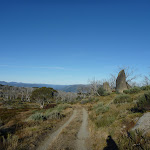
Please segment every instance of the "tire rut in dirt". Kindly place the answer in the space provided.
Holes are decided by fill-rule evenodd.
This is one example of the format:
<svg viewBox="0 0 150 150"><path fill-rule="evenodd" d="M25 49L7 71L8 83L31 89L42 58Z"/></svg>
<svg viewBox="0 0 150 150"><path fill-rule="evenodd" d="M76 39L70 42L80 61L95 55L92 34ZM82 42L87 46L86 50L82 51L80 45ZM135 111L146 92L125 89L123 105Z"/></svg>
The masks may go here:
<svg viewBox="0 0 150 150"><path fill-rule="evenodd" d="M89 143L89 138L88 123L88 115L87 111L83 108L82 112L83 110L82 123L80 129L77 135L76 148L78 150L91 150L91 148L89 147L91 147Z"/></svg>
<svg viewBox="0 0 150 150"><path fill-rule="evenodd" d="M75 118L77 114L77 110L74 110L72 115L67 122L56 131L53 133L49 135L48 136L41 144L37 149L38 150L48 150L49 148L58 137L64 128L65 128L69 125L72 120L74 120L74 118ZM55 148L54 150L56 150Z"/></svg>
<svg viewBox="0 0 150 150"><path fill-rule="evenodd" d="M76 116L69 125L65 128L63 130L58 137L52 144L48 150L76 150L76 146L77 136L78 133L82 122L82 109L78 108L80 109L77 109L77 114Z"/></svg>

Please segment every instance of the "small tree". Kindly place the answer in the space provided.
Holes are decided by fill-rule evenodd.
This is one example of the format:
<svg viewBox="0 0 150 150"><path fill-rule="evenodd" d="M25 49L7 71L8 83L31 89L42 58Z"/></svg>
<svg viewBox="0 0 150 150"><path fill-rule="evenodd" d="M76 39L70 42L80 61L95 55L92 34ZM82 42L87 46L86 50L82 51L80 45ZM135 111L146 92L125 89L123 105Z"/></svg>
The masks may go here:
<svg viewBox="0 0 150 150"><path fill-rule="evenodd" d="M52 88L41 87L43 88L39 88L33 91L31 97L31 99L37 102L40 106L40 108L43 108L45 103L46 101L47 103L50 99L54 98L54 93L57 92L57 91Z"/></svg>

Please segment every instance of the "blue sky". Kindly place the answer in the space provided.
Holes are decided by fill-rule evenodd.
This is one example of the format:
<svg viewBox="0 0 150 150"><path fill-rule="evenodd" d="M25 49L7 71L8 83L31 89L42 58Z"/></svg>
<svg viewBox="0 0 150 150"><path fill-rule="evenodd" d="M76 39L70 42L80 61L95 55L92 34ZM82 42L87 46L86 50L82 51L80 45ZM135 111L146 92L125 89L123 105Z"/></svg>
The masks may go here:
<svg viewBox="0 0 150 150"><path fill-rule="evenodd" d="M32 83L67 84L87 83L88 79L95 77L97 79L101 79L106 78L117 69L117 66L131 66L137 68L137 73L146 74L149 72L150 44L150 1L146 0L101 0L97 1L91 0L79 0L65 1L38 0L34 1L22 0L15 1L0 0L0 81L12 81Z"/></svg>

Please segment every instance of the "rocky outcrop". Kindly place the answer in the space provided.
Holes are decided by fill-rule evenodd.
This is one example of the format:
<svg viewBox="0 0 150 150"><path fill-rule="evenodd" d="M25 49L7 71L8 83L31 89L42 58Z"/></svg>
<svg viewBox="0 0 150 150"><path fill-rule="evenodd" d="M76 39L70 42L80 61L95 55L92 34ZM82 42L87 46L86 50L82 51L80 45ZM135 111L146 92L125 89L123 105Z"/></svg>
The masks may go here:
<svg viewBox="0 0 150 150"><path fill-rule="evenodd" d="M118 76L116 80L116 91L120 93L123 93L123 91L128 89L126 79L125 71L123 70L121 70L118 75Z"/></svg>
<svg viewBox="0 0 150 150"><path fill-rule="evenodd" d="M113 91L111 89L108 82L104 82L103 85L103 89L110 93Z"/></svg>
<svg viewBox="0 0 150 150"><path fill-rule="evenodd" d="M135 126L132 130L134 131L135 130L139 130L143 131L143 134L147 134L145 133L150 132L150 112L148 112L144 114L138 121Z"/></svg>

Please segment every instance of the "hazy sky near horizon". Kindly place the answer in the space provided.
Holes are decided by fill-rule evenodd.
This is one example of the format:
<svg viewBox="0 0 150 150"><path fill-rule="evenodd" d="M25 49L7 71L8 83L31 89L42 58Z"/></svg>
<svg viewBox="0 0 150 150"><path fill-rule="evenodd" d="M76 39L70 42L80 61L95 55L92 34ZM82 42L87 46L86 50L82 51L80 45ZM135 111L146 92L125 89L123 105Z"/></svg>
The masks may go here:
<svg viewBox="0 0 150 150"><path fill-rule="evenodd" d="M33 83L66 84L70 84L87 83L88 79L95 77L97 79L102 79L106 78L117 69L117 66L131 66L137 69L137 73L145 75L149 72L150 50L150 0L98 0L62 0L17 0L10 1L4 0L0 0L0 81L11 81Z"/></svg>

